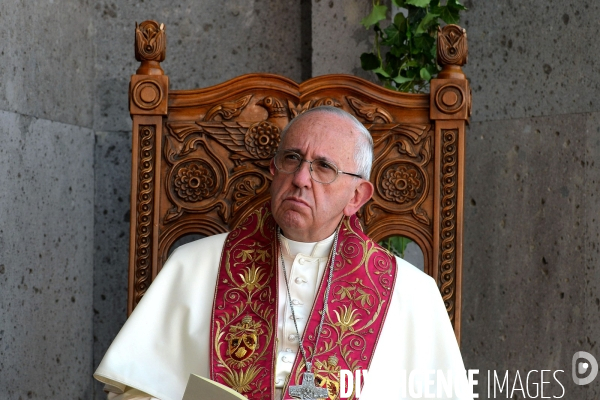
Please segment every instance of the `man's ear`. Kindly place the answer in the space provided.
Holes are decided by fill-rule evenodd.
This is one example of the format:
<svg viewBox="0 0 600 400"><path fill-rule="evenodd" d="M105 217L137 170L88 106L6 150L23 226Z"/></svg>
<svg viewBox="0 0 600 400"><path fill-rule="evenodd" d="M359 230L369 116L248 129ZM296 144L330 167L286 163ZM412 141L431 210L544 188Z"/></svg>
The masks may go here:
<svg viewBox="0 0 600 400"><path fill-rule="evenodd" d="M274 162L274 158L272 158L270 162L270 167L269 165L270 173L274 176L275 174L275 170L276 170Z"/></svg>
<svg viewBox="0 0 600 400"><path fill-rule="evenodd" d="M372 196L374 191L374 187L371 182L361 179L361 181L356 187L354 191L354 195L346 206L343 211L344 215L350 216L356 213Z"/></svg>

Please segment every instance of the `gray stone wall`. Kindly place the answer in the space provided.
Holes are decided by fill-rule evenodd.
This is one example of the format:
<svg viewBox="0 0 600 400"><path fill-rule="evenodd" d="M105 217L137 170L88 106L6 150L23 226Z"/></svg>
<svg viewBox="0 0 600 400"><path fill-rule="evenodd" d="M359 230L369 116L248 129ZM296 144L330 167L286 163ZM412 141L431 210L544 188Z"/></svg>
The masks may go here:
<svg viewBox="0 0 600 400"><path fill-rule="evenodd" d="M37 2L3 2L0 12L0 177L0 399L90 399L93 395L93 385L89 377L93 369L92 346L92 316L94 214L94 139L91 110L93 99L93 27L90 10L78 1Z"/></svg>
<svg viewBox="0 0 600 400"><path fill-rule="evenodd" d="M134 22L154 18L167 26L167 58L163 65L174 89L208 86L248 72L275 72L299 81L311 76L342 72L372 78L359 69L359 54L370 49L372 37L359 23L371 2L334 0L236 1L125 2L60 0L7 2L0 11L0 122L0 363L0 397L10 399L103 398L101 387L90 379L92 372L125 319L129 225L130 123L127 107L127 82L138 66L133 56ZM567 5L562 2L536 0L528 2L470 0L462 25L468 29L470 56L465 70L473 88L474 104L472 122L467 134L467 149L462 352L467 367L480 369L479 398L486 398L487 370L522 372L534 369L566 370L560 377L569 398L590 399L600 397L600 380L587 387L575 387L570 377L572 353L584 349L600 358L598 344L600 327L599 212L600 107L595 95L600 83L599 42L595 40L600 6L591 0Z"/></svg>
<svg viewBox="0 0 600 400"><path fill-rule="evenodd" d="M465 69L473 89L473 121L468 132L465 207L465 258L462 350L467 367L510 372L511 386L517 371L522 374L532 369L565 370L558 375L566 391L566 398L595 399L600 395L599 379L588 386L575 386L571 378L571 358L576 351L585 350L600 359L599 277L598 266L599 166L597 162L600 149L600 105L596 98L600 81L600 65L596 62L600 46L596 38L600 7L597 2L583 1L568 4L559 2L465 1L468 10L463 21L469 38L469 64ZM480 398L487 398L487 378L484 374L480 383ZM552 390L544 395L560 395L561 389L550 376Z"/></svg>

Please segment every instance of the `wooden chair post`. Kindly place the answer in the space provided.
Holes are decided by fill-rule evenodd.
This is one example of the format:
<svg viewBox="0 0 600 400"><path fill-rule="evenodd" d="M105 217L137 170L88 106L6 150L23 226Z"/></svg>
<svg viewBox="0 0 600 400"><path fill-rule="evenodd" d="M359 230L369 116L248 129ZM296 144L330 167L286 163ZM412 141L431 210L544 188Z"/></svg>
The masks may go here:
<svg viewBox="0 0 600 400"><path fill-rule="evenodd" d="M158 214L160 196L155 191L160 188L161 154L163 127L163 119L167 112L169 82L160 65L165 58L166 46L165 26L154 21L144 21L135 29L135 58L142 63L136 72L131 78L129 90L129 101L130 113L133 121L132 136L132 169L130 253L129 272L128 314L131 313L151 282L152 276L156 275L157 257L159 213Z"/></svg>
<svg viewBox="0 0 600 400"><path fill-rule="evenodd" d="M430 117L435 126L435 147L442 150L436 152L435 185L435 215L437 219L434 223L434 264L434 270L437 274L436 278L450 318L453 323L457 339L460 343L462 263L464 188L465 145L465 129L470 117L471 109L471 91L467 80L461 68L467 61L468 51L467 46L466 31L456 25L449 25L439 30L437 56L442 69L437 78L432 80L430 88Z"/></svg>

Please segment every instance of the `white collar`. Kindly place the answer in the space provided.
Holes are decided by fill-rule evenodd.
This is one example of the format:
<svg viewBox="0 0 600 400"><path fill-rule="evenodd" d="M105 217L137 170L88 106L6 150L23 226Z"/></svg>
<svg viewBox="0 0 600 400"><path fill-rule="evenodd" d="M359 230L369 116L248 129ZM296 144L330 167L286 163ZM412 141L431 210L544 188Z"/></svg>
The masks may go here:
<svg viewBox="0 0 600 400"><path fill-rule="evenodd" d="M300 242L289 239L282 235L281 236L283 254L288 257L295 258L296 255L301 254L308 257L319 258L328 258L334 240L335 232L332 235L318 242Z"/></svg>

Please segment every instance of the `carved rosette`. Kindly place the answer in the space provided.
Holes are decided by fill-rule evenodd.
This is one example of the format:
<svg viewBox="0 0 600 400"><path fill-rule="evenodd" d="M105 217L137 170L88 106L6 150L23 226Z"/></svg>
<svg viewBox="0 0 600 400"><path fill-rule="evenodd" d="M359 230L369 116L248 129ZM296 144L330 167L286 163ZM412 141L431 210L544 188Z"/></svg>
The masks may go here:
<svg viewBox="0 0 600 400"><path fill-rule="evenodd" d="M245 135L244 142L247 151L253 156L260 159L267 159L272 158L280 142L280 128L267 121L262 121L251 126L247 131Z"/></svg>
<svg viewBox="0 0 600 400"><path fill-rule="evenodd" d="M411 164L407 163L396 163L386 168L382 175L382 178L378 186L378 189L382 198L388 201L400 204L410 204L419 200L423 192L425 178L423 174L418 168Z"/></svg>
<svg viewBox="0 0 600 400"><path fill-rule="evenodd" d="M437 53L438 63L441 65L456 65L461 66L467 63L468 50L467 41L467 36L466 31L457 25L448 25L443 28L438 28L438 38Z"/></svg>
<svg viewBox="0 0 600 400"><path fill-rule="evenodd" d="M153 210L152 206L154 191L153 179L154 169L154 164L153 157L155 137L155 126L139 126L139 132L140 150L139 173L137 203L137 221L136 244L135 271L134 296L134 306L139 302L149 286L151 279L151 248L152 216Z"/></svg>
<svg viewBox="0 0 600 400"><path fill-rule="evenodd" d="M453 114L463 109L465 102L466 95L464 92L464 88L458 85L450 83L439 88L435 96L435 101L438 108L441 111L448 114Z"/></svg>
<svg viewBox="0 0 600 400"><path fill-rule="evenodd" d="M211 165L202 160L193 160L181 164L176 168L173 174L173 179L172 188L176 195L183 201L189 203L197 202L214 196L217 190L217 174Z"/></svg>
<svg viewBox="0 0 600 400"><path fill-rule="evenodd" d="M452 322L454 322L455 287L456 283L455 279L456 271L456 229L457 207L457 148L458 130L442 130L442 179L441 184L442 188L441 192L442 196L441 203L442 212L441 229L441 250L442 248L440 269L441 277L441 292L447 311Z"/></svg>
<svg viewBox="0 0 600 400"><path fill-rule="evenodd" d="M157 107L163 100L164 95L162 89L158 83L153 80L146 79L136 83L132 90L132 99L136 106L144 110L151 110Z"/></svg>
<svg viewBox="0 0 600 400"><path fill-rule="evenodd" d="M159 24L155 21L145 21L138 25L136 22L135 39L135 57L137 61L153 61L160 62L164 61L166 53L166 37L164 24Z"/></svg>

